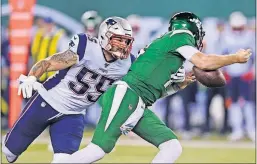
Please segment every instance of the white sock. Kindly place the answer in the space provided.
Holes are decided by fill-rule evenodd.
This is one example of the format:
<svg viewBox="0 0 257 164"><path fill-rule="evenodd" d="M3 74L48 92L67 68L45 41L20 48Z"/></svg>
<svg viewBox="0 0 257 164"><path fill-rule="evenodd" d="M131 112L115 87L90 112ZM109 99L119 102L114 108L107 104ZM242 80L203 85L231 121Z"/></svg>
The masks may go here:
<svg viewBox="0 0 257 164"><path fill-rule="evenodd" d="M243 118L241 109L238 103L233 103L230 108L228 112L229 116L229 121L232 128L232 133L243 133L242 124Z"/></svg>
<svg viewBox="0 0 257 164"><path fill-rule="evenodd" d="M15 161L14 160L18 157L12 153L5 145L5 143L2 143L2 151L3 153L6 157L8 161L9 162Z"/></svg>
<svg viewBox="0 0 257 164"><path fill-rule="evenodd" d="M60 161L59 159L59 163L92 163L99 160L104 157L105 153L106 154L99 146L92 143L91 143L84 148L74 153L67 157L63 158Z"/></svg>
<svg viewBox="0 0 257 164"><path fill-rule="evenodd" d="M152 161L152 163L174 163L178 158L181 154L182 152L182 147L178 140L177 139L174 139L167 141L159 145L159 151L158 153Z"/></svg>
<svg viewBox="0 0 257 164"><path fill-rule="evenodd" d="M70 154L62 153L55 153L53 157L53 159L51 163L61 163L59 162L63 159L65 159L69 158ZM64 160L62 163L66 163Z"/></svg>

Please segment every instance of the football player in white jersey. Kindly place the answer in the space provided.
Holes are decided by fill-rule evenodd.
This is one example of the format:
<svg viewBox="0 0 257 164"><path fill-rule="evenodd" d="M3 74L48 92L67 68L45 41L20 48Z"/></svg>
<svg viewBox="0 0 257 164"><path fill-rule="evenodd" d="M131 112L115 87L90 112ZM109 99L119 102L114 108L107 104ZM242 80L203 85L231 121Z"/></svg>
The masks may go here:
<svg viewBox="0 0 257 164"><path fill-rule="evenodd" d="M80 34L73 36L69 44L69 49L63 52L58 53L36 63L32 68L27 76L20 80L19 90L18 95L22 94L24 98L30 98L22 113L12 128L7 134L1 149L10 163L15 162L17 159L38 136L49 126L51 140L54 152L53 163L59 159L64 157L78 150L83 135L84 125L84 118L85 110L97 101L97 100L114 81L119 80L122 76L126 74L132 62L132 57L130 53L133 40L131 27L125 19L118 17L110 17L103 21L100 26L98 39L88 36L85 34ZM37 80L42 74L51 71L58 71L55 75L42 84L38 83ZM33 89L38 91L32 96Z"/></svg>

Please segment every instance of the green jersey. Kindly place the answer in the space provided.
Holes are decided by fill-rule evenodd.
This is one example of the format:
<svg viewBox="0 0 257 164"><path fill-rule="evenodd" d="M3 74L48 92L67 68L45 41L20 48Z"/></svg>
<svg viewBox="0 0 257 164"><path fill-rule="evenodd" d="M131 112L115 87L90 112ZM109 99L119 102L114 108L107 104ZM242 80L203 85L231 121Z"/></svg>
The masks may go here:
<svg viewBox="0 0 257 164"><path fill-rule="evenodd" d="M126 82L143 100L145 104L149 106L154 103L157 99L161 98L166 91L166 87L170 80L171 75L177 72L178 69L184 64L185 58L176 50L183 46L190 46L195 47L195 40L190 32L186 30L177 30L175 31L171 31L158 38L151 43L146 49L144 53L140 55L136 61L132 65L128 73L122 80Z"/></svg>

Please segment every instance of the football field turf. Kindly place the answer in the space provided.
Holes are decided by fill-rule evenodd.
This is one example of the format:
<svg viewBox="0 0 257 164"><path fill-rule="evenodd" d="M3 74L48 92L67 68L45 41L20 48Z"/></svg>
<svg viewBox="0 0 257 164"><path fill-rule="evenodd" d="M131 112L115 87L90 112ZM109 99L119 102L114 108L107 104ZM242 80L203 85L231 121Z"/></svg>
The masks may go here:
<svg viewBox="0 0 257 164"><path fill-rule="evenodd" d="M225 142L217 142L217 144L213 143L214 141L203 142L193 141L187 141L186 143L182 143L183 147L183 151L182 156L178 159L177 163L255 163L255 151L254 146L248 146L252 143L248 143L250 142L228 144ZM98 163L150 163L152 159L155 155L157 153L158 149L148 144L139 144L138 140L134 141L130 140L128 141L120 142L113 152L106 156ZM27 151L20 156L16 163L50 163L52 159L52 153L47 149L48 143L36 142L29 147ZM2 163L6 163L6 158L2 155ZM82 147L86 146L82 142ZM83 141L84 143L88 143L88 141Z"/></svg>

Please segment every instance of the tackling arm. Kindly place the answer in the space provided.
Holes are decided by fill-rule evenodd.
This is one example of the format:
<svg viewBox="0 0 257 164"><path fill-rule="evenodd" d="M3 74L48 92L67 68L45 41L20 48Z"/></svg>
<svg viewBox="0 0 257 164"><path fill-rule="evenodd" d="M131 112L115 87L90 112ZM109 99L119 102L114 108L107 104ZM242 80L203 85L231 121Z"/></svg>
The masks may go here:
<svg viewBox="0 0 257 164"><path fill-rule="evenodd" d="M75 64L79 62L83 57L84 53L84 51L83 51L79 53L78 50L78 45L80 44L82 45L82 49L85 49L86 43L86 39L87 39L85 34L77 35L75 35L71 40L69 44L69 49L63 52L60 52L53 55L36 63L32 68L29 73L28 76L21 75L19 79L20 82L18 91L18 95L22 94L24 98L31 98L33 89L37 91L39 87L38 83L36 83L37 79L41 77L45 72L62 70L63 69L70 67ZM81 42L79 42L79 37L83 38Z"/></svg>
<svg viewBox="0 0 257 164"><path fill-rule="evenodd" d="M77 63L78 59L78 55L69 49L63 52L57 53L49 57L38 62L33 66L28 75L29 76L35 76L36 78L40 78L45 72L62 70L63 69L67 68Z"/></svg>

